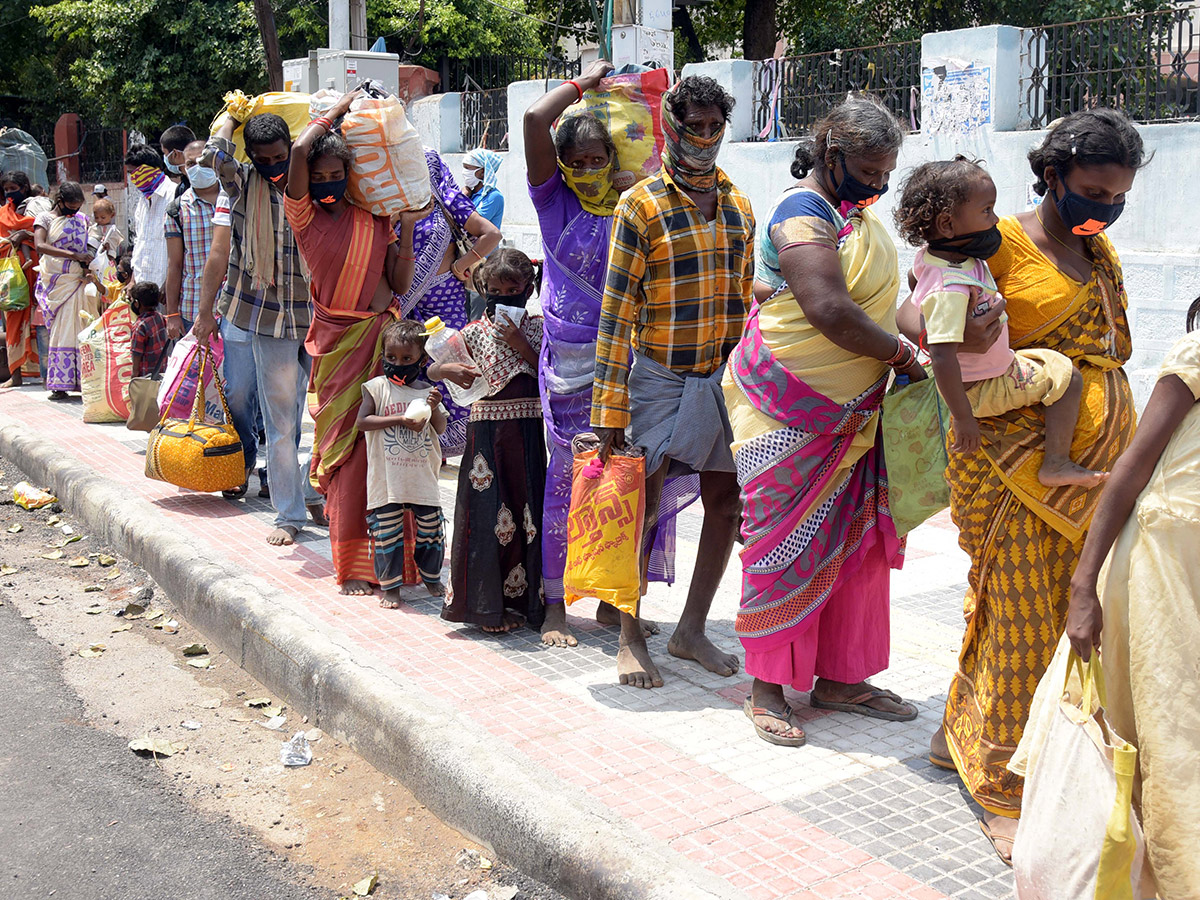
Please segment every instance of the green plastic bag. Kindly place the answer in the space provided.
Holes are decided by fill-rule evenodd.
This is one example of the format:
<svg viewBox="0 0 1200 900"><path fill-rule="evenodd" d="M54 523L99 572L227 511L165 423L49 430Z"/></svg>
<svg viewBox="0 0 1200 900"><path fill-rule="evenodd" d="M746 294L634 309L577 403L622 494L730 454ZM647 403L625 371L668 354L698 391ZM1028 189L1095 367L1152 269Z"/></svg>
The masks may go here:
<svg viewBox="0 0 1200 900"><path fill-rule="evenodd" d="M904 535L949 505L949 489L945 474L948 463L945 436L950 414L937 389L933 377L902 387L893 387L883 400L881 425L889 491L890 512L898 534Z"/></svg>
<svg viewBox="0 0 1200 900"><path fill-rule="evenodd" d="M22 269L19 257L15 253L0 258L0 311L14 312L26 309L30 303L30 295L28 282Z"/></svg>

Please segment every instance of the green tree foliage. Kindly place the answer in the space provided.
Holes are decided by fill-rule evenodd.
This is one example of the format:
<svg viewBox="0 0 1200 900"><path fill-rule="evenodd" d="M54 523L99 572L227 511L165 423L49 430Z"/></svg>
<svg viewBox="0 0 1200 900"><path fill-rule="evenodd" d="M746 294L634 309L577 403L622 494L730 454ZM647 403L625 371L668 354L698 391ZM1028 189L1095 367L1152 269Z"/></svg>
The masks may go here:
<svg viewBox="0 0 1200 900"><path fill-rule="evenodd" d="M29 16L42 25L53 53L44 62L57 78L40 89L36 98L44 104L57 104L57 112L75 111L92 120L121 125L153 136L170 123L186 122L199 130L207 126L226 91L239 87L251 94L264 88L266 79L262 48L250 2L199 2L192 0L61 0L55 3L31 7Z"/></svg>

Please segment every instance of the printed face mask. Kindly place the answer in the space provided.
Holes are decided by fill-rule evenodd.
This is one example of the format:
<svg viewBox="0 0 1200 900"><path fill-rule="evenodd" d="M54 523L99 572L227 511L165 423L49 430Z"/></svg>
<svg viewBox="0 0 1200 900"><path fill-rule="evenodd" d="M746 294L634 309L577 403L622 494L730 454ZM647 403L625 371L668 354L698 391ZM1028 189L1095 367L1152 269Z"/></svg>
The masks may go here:
<svg viewBox="0 0 1200 900"><path fill-rule="evenodd" d="M558 164L566 185L576 196L585 210L595 215L608 216L612 215L620 195L613 183L614 163L610 161L608 165L599 169L570 169L559 160Z"/></svg>
<svg viewBox="0 0 1200 900"><path fill-rule="evenodd" d="M1059 172L1059 186L1062 192L1061 198L1055 190L1056 204L1061 220L1073 234L1086 237L1098 235L1114 223L1122 213L1126 203L1107 204L1084 197L1069 190L1066 184L1063 174Z"/></svg>
<svg viewBox="0 0 1200 900"><path fill-rule="evenodd" d="M415 380L420 375L421 366L419 362L410 364L399 364L391 363L385 360L382 365L384 375L390 382L399 386L404 386Z"/></svg>
<svg viewBox="0 0 1200 900"><path fill-rule="evenodd" d="M186 172L188 180L192 187L198 189L202 190L213 187L217 184L218 178L217 173L210 167L198 165L191 165L186 168Z"/></svg>
<svg viewBox="0 0 1200 900"><path fill-rule="evenodd" d="M707 193L717 189L717 158L726 128L724 123L717 133L709 137L701 137L674 116L671 103L671 91L663 95L661 110L661 119L663 126L664 147L661 155L663 167L677 184L688 190Z"/></svg>
<svg viewBox="0 0 1200 900"><path fill-rule="evenodd" d="M289 158L275 163L267 164L261 164L257 162L253 162L254 167L258 173L271 182L276 183L287 174L290 164L290 155Z"/></svg>
<svg viewBox="0 0 1200 900"><path fill-rule="evenodd" d="M844 202L859 208L865 208L876 203L881 196L887 192L889 186L885 184L880 188L876 188L857 179L849 173L843 155L841 162L842 181L834 187L836 196Z"/></svg>
<svg viewBox="0 0 1200 900"><path fill-rule="evenodd" d="M940 241L929 241L929 247L936 251L940 250L946 252L961 253L977 259L987 259L994 255L1001 248L1003 237L997 225L985 230L958 235L948 240Z"/></svg>
<svg viewBox="0 0 1200 900"><path fill-rule="evenodd" d="M135 188L139 190L144 196L150 197L166 178L165 173L157 167L148 165L140 165L130 174L130 180Z"/></svg>
<svg viewBox="0 0 1200 900"><path fill-rule="evenodd" d="M326 206L331 205L342 199L346 191L348 181L346 177L335 181L319 182L310 182L309 193L313 200L319 204Z"/></svg>

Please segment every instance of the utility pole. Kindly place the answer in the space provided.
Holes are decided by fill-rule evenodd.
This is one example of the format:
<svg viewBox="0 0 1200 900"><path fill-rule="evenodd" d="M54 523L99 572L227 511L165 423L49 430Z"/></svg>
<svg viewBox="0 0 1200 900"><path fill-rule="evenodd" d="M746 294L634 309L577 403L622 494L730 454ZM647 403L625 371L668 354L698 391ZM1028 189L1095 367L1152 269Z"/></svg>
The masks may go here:
<svg viewBox="0 0 1200 900"><path fill-rule="evenodd" d="M270 0L253 0L253 5L266 58L269 91L276 92L283 90L283 81L282 62L272 6Z"/></svg>

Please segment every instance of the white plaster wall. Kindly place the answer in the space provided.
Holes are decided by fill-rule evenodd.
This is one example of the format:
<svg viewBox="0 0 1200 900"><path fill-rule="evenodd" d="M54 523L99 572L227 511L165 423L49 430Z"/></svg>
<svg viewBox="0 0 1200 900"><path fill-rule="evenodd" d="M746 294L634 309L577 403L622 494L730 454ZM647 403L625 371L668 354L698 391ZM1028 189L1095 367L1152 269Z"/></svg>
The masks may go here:
<svg viewBox="0 0 1200 900"><path fill-rule="evenodd" d="M1131 311L1135 353L1127 368L1140 406L1146 401L1164 352L1184 333L1184 311L1200 293L1200 183L1196 178L1200 156L1200 123L1139 126L1152 160L1137 178L1124 214L1109 233L1122 258ZM998 210L1002 215L1032 209L1032 176L1025 155L1045 137L1043 131L979 132L966 138L929 137L918 133L906 139L890 191L874 208L891 229L893 208L903 179L918 163L962 153L984 160L999 189ZM776 196L793 181L789 170L795 143L726 143L719 159L721 167L751 200L757 216L765 218ZM535 257L541 257L540 239L526 184L523 152L508 152L498 179L507 203L503 231L507 243ZM510 92L510 135L520 134L524 109L541 93L543 82L515 84ZM896 239L903 272L911 264L913 250ZM444 154L456 174L461 172L462 154ZM422 132L428 146L441 146L441 135ZM750 97L738 97L741 103L750 106ZM430 120L415 123L422 129Z"/></svg>

